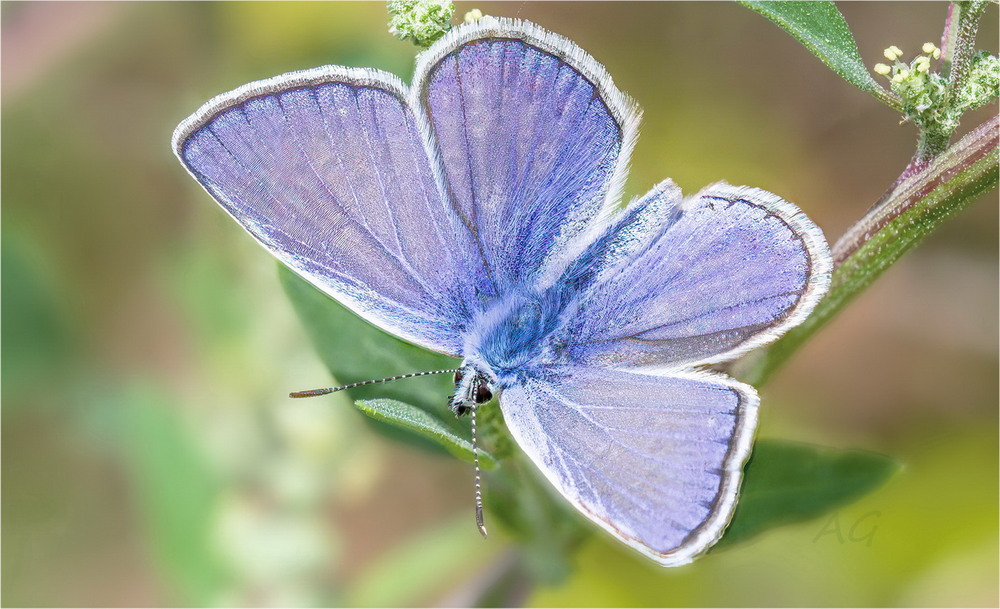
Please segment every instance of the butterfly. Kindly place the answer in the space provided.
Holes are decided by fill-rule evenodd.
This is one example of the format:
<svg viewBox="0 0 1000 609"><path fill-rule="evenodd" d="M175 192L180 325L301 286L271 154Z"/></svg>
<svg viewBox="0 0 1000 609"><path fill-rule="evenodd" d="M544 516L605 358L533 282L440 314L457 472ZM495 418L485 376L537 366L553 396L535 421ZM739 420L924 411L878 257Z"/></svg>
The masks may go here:
<svg viewBox="0 0 1000 609"><path fill-rule="evenodd" d="M823 234L798 208L768 191L717 183L686 199L669 179L622 207L620 201L641 113L636 103L616 88L605 68L571 41L523 20L484 19L456 27L418 56L412 87L383 70L321 66L254 82L212 99L176 128L172 147L187 170L236 221L289 268L375 326L427 349L463 358L450 408L460 415L497 396L508 431L539 470L576 509L618 539L666 567L688 563L719 540L732 515L757 420L758 396L754 388L708 368L773 340L805 318L828 289L832 262Z"/></svg>

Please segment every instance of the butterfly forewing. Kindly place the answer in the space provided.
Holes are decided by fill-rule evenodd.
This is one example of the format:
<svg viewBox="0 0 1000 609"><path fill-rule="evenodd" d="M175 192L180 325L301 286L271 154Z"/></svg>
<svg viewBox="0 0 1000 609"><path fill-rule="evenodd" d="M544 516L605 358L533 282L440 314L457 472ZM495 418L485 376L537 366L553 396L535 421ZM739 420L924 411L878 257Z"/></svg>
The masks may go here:
<svg viewBox="0 0 1000 609"><path fill-rule="evenodd" d="M616 89L602 67L567 40L526 24L521 27L500 26L466 29L438 43L420 59L414 90L426 116L439 152L451 202L469 227L499 293L534 282L549 263L558 265L570 239L588 228L609 199L616 200L638 119L638 108Z"/></svg>
<svg viewBox="0 0 1000 609"><path fill-rule="evenodd" d="M580 287L580 314L571 319L561 333L565 358L592 365L669 368L726 360L776 337L786 328L798 323L811 311L829 283L830 267L828 250L820 232L798 209L766 191L717 184L682 202L673 189L658 188L632 206L653 208L658 197L669 200L658 212L661 223L648 223L636 230L627 222L614 226L603 239L610 254L594 251L587 285ZM616 249L615 232L625 233L623 241L640 245Z"/></svg>
<svg viewBox="0 0 1000 609"><path fill-rule="evenodd" d="M407 101L407 89L393 76L375 71L330 67L282 76L247 86L213 100L179 127L175 137L175 151L191 172L233 217L287 265L376 325L426 347L455 354L461 350L459 329L470 315L464 304L473 301L478 257L473 255L468 231L444 200L420 129Z"/></svg>

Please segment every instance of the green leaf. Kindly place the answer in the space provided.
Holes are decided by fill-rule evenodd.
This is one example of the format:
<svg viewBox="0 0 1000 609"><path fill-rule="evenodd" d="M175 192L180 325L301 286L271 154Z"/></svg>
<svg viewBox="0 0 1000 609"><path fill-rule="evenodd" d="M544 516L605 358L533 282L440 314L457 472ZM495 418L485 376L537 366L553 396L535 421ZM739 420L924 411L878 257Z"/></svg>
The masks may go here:
<svg viewBox="0 0 1000 609"><path fill-rule="evenodd" d="M895 108L894 98L874 80L863 62L852 34L843 16L832 1L824 0L795 1L790 0L738 0L739 3L761 14L788 32L836 73L849 82Z"/></svg>
<svg viewBox="0 0 1000 609"><path fill-rule="evenodd" d="M851 503L879 486L900 469L899 465L888 457L874 453L854 450L844 450L772 440L757 441L753 454L745 467L745 474L740 499L732 521L716 548L745 541L765 531L778 526L809 520Z"/></svg>
<svg viewBox="0 0 1000 609"><path fill-rule="evenodd" d="M835 267L829 292L805 322L791 330L776 342L744 359L735 367L736 375L748 383L759 386L809 338L903 255L950 218L997 186L1000 167L998 150L1000 119L993 117L928 163L900 179L874 208L842 237L833 248Z"/></svg>
<svg viewBox="0 0 1000 609"><path fill-rule="evenodd" d="M420 408L395 400L387 399L357 400L356 407L370 417L415 432L439 444L452 454L468 462L473 462L472 446L470 442L452 432L443 422ZM485 469L492 469L495 465L495 459L489 454L479 449L480 465Z"/></svg>
<svg viewBox="0 0 1000 609"><path fill-rule="evenodd" d="M376 328L281 265L279 275L285 290L322 360L338 383L346 384L412 372L458 368L460 360L426 350L396 338ZM454 389L451 375L442 374L419 377L381 384L369 385L348 390L352 400L386 398L414 405L433 416L454 435L468 434L469 422L456 419L448 407L448 397ZM374 425L379 432L421 447L436 450L440 445L436 442L428 442L425 436L380 422Z"/></svg>
<svg viewBox="0 0 1000 609"><path fill-rule="evenodd" d="M548 585L558 585L574 570L571 557L577 547L595 532L595 527L559 493L524 453L518 450L516 454L504 459L503 466L488 474L484 482L485 503L494 521L501 525L516 542L520 555L518 562L522 570L530 574L531 580Z"/></svg>

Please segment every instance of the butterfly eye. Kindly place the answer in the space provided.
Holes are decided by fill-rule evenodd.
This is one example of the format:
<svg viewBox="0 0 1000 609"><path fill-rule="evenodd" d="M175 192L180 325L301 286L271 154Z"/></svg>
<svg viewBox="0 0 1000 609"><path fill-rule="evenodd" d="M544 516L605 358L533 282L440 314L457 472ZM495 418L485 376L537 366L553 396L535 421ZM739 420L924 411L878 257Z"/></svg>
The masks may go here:
<svg viewBox="0 0 1000 609"><path fill-rule="evenodd" d="M454 382L456 385L461 382L461 381L463 377L463 372L460 370L456 370L454 374Z"/></svg>
<svg viewBox="0 0 1000 609"><path fill-rule="evenodd" d="M476 388L475 396L474 398L477 405L486 403L492 399L493 395L485 383L480 383Z"/></svg>

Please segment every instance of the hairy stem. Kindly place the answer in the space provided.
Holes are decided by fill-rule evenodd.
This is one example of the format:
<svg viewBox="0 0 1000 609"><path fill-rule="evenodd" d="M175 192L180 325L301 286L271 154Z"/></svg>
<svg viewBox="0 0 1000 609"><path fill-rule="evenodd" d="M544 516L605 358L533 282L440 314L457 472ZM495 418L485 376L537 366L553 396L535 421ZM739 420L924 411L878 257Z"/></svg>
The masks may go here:
<svg viewBox="0 0 1000 609"><path fill-rule="evenodd" d="M981 18L989 2L985 0L971 0L973 1L954 2L950 4L941 43L942 55L942 70L949 80L949 90L956 92L963 86L968 76L968 63L973 54L976 35Z"/></svg>
<svg viewBox="0 0 1000 609"><path fill-rule="evenodd" d="M1000 173L998 151L1000 120L994 117L970 133L919 170L902 179L853 227L833 246L834 270L830 291L804 323L790 331L775 343L738 363L735 373L747 382L759 386L810 337L897 260L946 220L963 209L978 197L996 187Z"/></svg>

